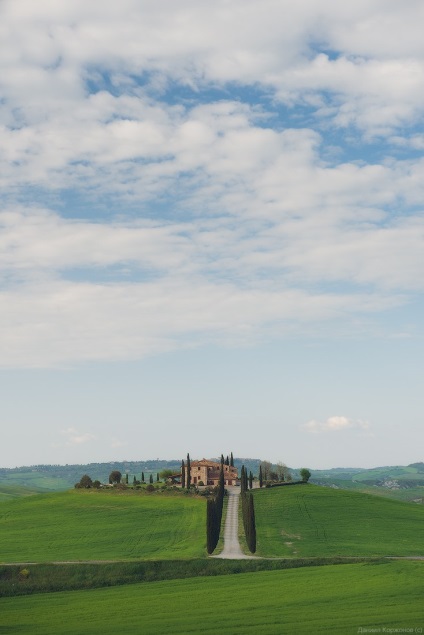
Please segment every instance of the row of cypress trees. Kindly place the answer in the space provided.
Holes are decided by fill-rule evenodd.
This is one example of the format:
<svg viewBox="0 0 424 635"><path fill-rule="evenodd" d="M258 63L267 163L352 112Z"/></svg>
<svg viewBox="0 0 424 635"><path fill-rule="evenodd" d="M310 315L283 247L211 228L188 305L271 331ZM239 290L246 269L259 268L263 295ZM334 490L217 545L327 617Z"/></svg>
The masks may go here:
<svg viewBox="0 0 424 635"><path fill-rule="evenodd" d="M215 497L207 499L207 513L206 522L207 544L207 550L210 555L216 547L219 540L220 534L224 496L225 492L224 483L224 461L221 457L221 463L218 487L217 492Z"/></svg>
<svg viewBox="0 0 424 635"><path fill-rule="evenodd" d="M252 485L253 477L251 471L248 478L246 467L242 466L241 473L241 493L242 513L243 523L246 540L247 545L252 554L256 552L256 532L255 517L253 495L248 488L252 489Z"/></svg>

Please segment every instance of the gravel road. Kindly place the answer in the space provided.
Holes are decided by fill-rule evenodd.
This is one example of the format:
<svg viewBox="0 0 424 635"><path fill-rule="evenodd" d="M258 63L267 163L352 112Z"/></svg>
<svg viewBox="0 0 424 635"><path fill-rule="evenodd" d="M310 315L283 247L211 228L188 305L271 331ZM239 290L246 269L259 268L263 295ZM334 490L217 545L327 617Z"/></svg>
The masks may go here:
<svg viewBox="0 0 424 635"><path fill-rule="evenodd" d="M228 502L227 513L224 531L224 549L220 554L212 557L224 559L254 559L257 557L243 554L241 550L238 538L238 510L240 495L240 488L236 487L228 487Z"/></svg>

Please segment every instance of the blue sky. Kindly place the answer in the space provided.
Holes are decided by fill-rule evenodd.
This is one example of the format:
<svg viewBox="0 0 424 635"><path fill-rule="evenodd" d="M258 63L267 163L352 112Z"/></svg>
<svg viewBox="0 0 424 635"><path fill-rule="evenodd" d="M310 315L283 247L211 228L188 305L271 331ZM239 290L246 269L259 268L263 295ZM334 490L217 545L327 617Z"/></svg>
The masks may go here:
<svg viewBox="0 0 424 635"><path fill-rule="evenodd" d="M0 453L0 466L121 460L215 456L232 450L236 456L257 457L312 468L401 464L422 460L422 412L424 223L423 218L423 132L424 48L420 27L424 11L422 2L377 0L351 3L276 0L158 1L123 0L119 4L108 2L4 0L0 7L0 29L4 52L0 59L0 328L1 422L7 432Z"/></svg>

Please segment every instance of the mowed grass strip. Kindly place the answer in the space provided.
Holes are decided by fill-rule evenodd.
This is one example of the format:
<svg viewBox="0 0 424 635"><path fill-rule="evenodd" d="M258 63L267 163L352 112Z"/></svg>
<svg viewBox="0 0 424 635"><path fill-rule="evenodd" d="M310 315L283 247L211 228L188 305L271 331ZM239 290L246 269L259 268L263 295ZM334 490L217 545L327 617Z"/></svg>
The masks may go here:
<svg viewBox="0 0 424 635"><path fill-rule="evenodd" d="M424 555L424 507L356 492L337 490L308 484L259 490L254 491L257 538L257 555L269 557L376 556L394 555L399 556L409 556Z"/></svg>
<svg viewBox="0 0 424 635"><path fill-rule="evenodd" d="M200 557L205 555L205 501L195 497L162 493L142 494L134 492L72 490L64 492L33 496L2 503L0 507L0 562L34 562L102 560L169 559Z"/></svg>
<svg viewBox="0 0 424 635"><path fill-rule="evenodd" d="M3 599L1 603L0 632L40 635L99 635L124 632L128 635L170 635L210 635L218 633L222 635L280 635L284 633L308 634L315 633L357 633L359 628L417 628L423 627L422 598L424 589L423 562L389 561L381 565L355 564L233 575L222 577L146 583L99 590L44 594Z"/></svg>

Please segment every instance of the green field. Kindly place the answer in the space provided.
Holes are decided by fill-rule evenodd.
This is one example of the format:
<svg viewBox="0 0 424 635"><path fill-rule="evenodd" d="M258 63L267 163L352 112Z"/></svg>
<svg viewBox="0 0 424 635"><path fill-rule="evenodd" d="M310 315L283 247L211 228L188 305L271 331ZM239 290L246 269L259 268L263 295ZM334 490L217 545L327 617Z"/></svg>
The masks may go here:
<svg viewBox="0 0 424 635"><path fill-rule="evenodd" d="M407 502L415 502L420 504L424 504L424 486L420 485L412 486L413 481L409 482L408 487L396 487L392 488L366 484L361 481L352 481L333 479L330 486L324 481L314 480L313 483L322 486L330 487L333 489L353 490L358 492L370 494L374 496L379 496Z"/></svg>
<svg viewBox="0 0 424 635"><path fill-rule="evenodd" d="M201 577L184 580L137 584L98 590L65 592L1 599L0 633L17 633L36 635L111 635L119 632L128 635L187 635L192 634L219 635L280 635L284 633L308 634L319 633L356 634L359 628L421 628L423 624L422 598L424 591L423 562L390 561L380 565L354 564L234 575L212 578Z"/></svg>
<svg viewBox="0 0 424 635"><path fill-rule="evenodd" d="M19 498L25 496L29 496L39 494L39 490L32 488L14 485L5 485L0 483L0 502L14 499L15 498Z"/></svg>
<svg viewBox="0 0 424 635"><path fill-rule="evenodd" d="M175 559L200 557L205 555L205 500L198 497L167 494L163 492L148 494L130 490L125 491L71 490L64 492L38 495L2 502L0 508L0 562L39 562L89 560Z"/></svg>
<svg viewBox="0 0 424 635"><path fill-rule="evenodd" d="M407 556L424 555L424 507L416 505L350 491L332 489L309 484L304 485L255 490L254 495L257 535L257 555L272 557L351 556L375 556L390 555Z"/></svg>
<svg viewBox="0 0 424 635"><path fill-rule="evenodd" d="M25 488L39 489L44 491L59 490L63 490L68 489L74 485L79 479L75 479L73 483L68 478L47 473L40 473L37 471L32 471L28 469L28 471L17 471L3 472L0 477L0 485L8 485L21 486Z"/></svg>
<svg viewBox="0 0 424 635"><path fill-rule="evenodd" d="M424 556L424 507L373 496L307 484L254 491L259 554L270 559L228 561L205 558L205 499L179 492L132 490L73 490L5 500L0 504L0 562L42 563L71 561L79 564L42 564L26 566L0 566L0 598L0 611L0 633L92 635L124 632L129 635L193 634L212 635L304 633L358 633L358 629L420 629L423 625L424 562L382 559L383 555ZM339 564L337 557L380 556L375 562Z"/></svg>

